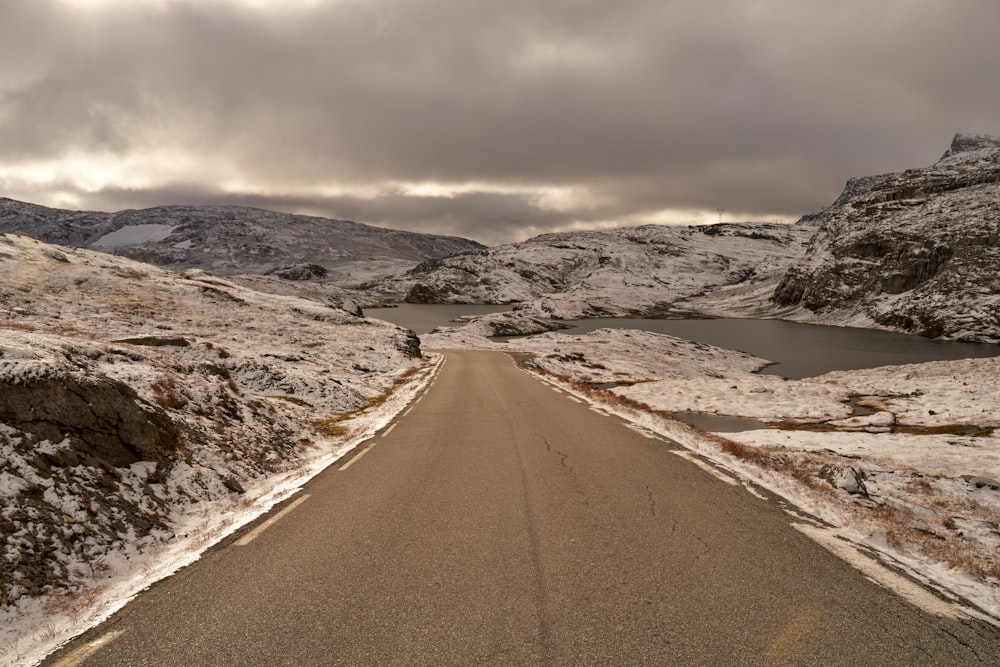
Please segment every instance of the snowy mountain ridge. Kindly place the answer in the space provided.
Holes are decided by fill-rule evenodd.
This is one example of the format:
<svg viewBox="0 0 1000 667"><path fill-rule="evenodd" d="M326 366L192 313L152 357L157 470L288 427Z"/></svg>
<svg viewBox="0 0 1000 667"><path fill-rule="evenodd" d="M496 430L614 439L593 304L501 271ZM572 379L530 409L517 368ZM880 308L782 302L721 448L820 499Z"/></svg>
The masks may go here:
<svg viewBox="0 0 1000 667"><path fill-rule="evenodd" d="M0 233L23 233L47 242L66 246L98 249L174 270L200 268L218 275L259 274L290 265L313 263L331 271L330 279L340 284L360 283L384 274L404 271L425 260L484 247L467 239L386 229L348 221L288 214L240 206L165 206L112 213L62 210L0 198Z"/></svg>
<svg viewBox="0 0 1000 667"><path fill-rule="evenodd" d="M1000 138L958 134L941 160L928 167L850 180L839 198L828 209L804 219L805 224L819 226L804 256L790 267L770 298L778 314L789 319L885 328L939 338L1000 343L1000 188Z"/></svg>

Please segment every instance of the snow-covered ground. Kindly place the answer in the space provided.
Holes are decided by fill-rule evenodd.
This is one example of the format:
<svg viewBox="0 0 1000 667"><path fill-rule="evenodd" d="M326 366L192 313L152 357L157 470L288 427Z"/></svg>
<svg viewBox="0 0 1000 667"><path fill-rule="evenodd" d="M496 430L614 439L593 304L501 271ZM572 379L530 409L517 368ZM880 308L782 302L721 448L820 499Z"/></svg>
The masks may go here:
<svg viewBox="0 0 1000 667"><path fill-rule="evenodd" d="M491 327L482 325L446 329L421 337L425 348L471 347L531 354L529 366L571 391L647 429L679 443L708 460L775 493L826 524L825 533L838 546L841 538L870 550L955 600L958 595L1000 623L1000 447L1000 392L993 380L1000 375L1000 358L946 361L833 373L797 381L754 373L769 362L746 354L648 332L605 329L586 334L548 333L499 343L482 337ZM685 412L744 417L767 423L771 427L732 433L710 433L677 420L672 414Z"/></svg>
<svg viewBox="0 0 1000 667"><path fill-rule="evenodd" d="M0 235L0 550L0 664L31 664L90 624L108 615L143 587L197 558L205 548L287 497L305 481L379 429L408 403L433 372L433 360L422 357L411 332L316 300L262 292L197 271L178 274L103 253L54 247L25 237Z"/></svg>

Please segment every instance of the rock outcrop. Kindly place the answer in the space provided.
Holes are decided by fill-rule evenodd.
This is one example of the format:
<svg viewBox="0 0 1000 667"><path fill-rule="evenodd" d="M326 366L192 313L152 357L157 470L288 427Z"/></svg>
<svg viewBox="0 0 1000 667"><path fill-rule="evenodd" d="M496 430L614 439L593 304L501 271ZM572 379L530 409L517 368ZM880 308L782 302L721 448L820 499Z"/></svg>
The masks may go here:
<svg viewBox="0 0 1000 667"><path fill-rule="evenodd" d="M803 258L788 270L771 296L772 302L796 319L875 326L936 338L991 342L1000 342L1000 209L1000 138L957 134L945 155L931 167L849 181L842 195L828 209L799 221L805 226L820 225Z"/></svg>
<svg viewBox="0 0 1000 667"><path fill-rule="evenodd" d="M81 465L122 467L141 461L165 463L178 447L178 431L164 410L140 399L136 391L124 383L106 378L51 377L22 383L0 382L0 422L31 435L35 441L47 440L55 444L68 440L69 447L59 450L58 457L49 463L62 467Z"/></svg>

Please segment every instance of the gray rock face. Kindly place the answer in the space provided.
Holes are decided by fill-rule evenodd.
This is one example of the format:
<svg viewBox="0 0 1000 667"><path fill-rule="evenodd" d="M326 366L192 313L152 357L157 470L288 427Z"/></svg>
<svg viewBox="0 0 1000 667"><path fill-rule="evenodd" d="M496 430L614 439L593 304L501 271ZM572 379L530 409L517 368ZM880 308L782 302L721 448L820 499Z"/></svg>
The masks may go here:
<svg viewBox="0 0 1000 667"><path fill-rule="evenodd" d="M1000 159L1000 139L957 134L950 149L934 166L885 175L851 180L838 200L825 211L802 219L801 224L820 225L803 258L789 269L771 296L777 306L802 308L807 319L811 315L822 321L871 321L883 327L931 337L992 342L1000 341L1000 304L994 296L1000 291Z"/></svg>
<svg viewBox="0 0 1000 667"><path fill-rule="evenodd" d="M980 476L969 476L965 478L967 483L977 489L987 489L993 491L1000 491L1000 482L991 478L988 478Z"/></svg>
<svg viewBox="0 0 1000 667"><path fill-rule="evenodd" d="M20 429L36 439L58 443L69 437L72 447L59 453L59 459L50 462L61 467L76 465L100 466L106 464L117 467L126 466L141 460L165 463L178 446L178 432L166 413L158 407L141 402L135 391L125 384L106 378L77 379L62 377L37 380L29 383L0 383L0 421Z"/></svg>
<svg viewBox="0 0 1000 667"><path fill-rule="evenodd" d="M844 468L829 464L825 464L819 471L818 476L828 482L832 487L841 489L852 495L858 495L864 497L868 497L864 474L859 472L854 468L849 466Z"/></svg>
<svg viewBox="0 0 1000 667"><path fill-rule="evenodd" d="M326 278L329 273L327 269L321 265L307 263L277 268L267 271L265 275L273 275L286 280L300 281Z"/></svg>

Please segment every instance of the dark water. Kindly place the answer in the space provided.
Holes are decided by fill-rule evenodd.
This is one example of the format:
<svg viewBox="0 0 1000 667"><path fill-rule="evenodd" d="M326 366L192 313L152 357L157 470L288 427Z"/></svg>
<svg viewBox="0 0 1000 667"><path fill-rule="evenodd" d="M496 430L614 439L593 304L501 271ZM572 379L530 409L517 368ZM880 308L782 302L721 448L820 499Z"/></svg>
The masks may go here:
<svg viewBox="0 0 1000 667"><path fill-rule="evenodd" d="M776 320L715 319L711 320L664 320L613 318L572 321L573 328L562 332L567 334L586 333L600 328L637 329L660 333L746 352L776 363L761 371L794 379L816 376L831 371L963 358L1000 356L999 345L935 341L921 337L874 330L805 324ZM418 334L427 333L436 326L455 324L451 321L462 315L482 314L510 310L508 306L431 305L403 304L395 308L365 309L365 315L386 320L414 330Z"/></svg>
<svg viewBox="0 0 1000 667"><path fill-rule="evenodd" d="M937 341L917 336L865 329L804 324L778 320L753 320L731 319L695 320L601 319L571 322L577 326L564 332L569 334L590 332L600 328L624 328L641 329L746 352L776 362L761 372L797 379L814 376L835 370L846 370L931 361L967 358L1000 356L999 345Z"/></svg>
<svg viewBox="0 0 1000 667"><path fill-rule="evenodd" d="M512 306L496 305L409 304L404 303L394 307L382 308L364 308L364 315L383 320L412 330L419 335L430 333L436 326L459 326L453 320L458 317L465 315L479 315L512 310Z"/></svg>
<svg viewBox="0 0 1000 667"><path fill-rule="evenodd" d="M755 419L694 412L675 412L673 416L687 423L707 431L730 433L767 429L768 425Z"/></svg>

